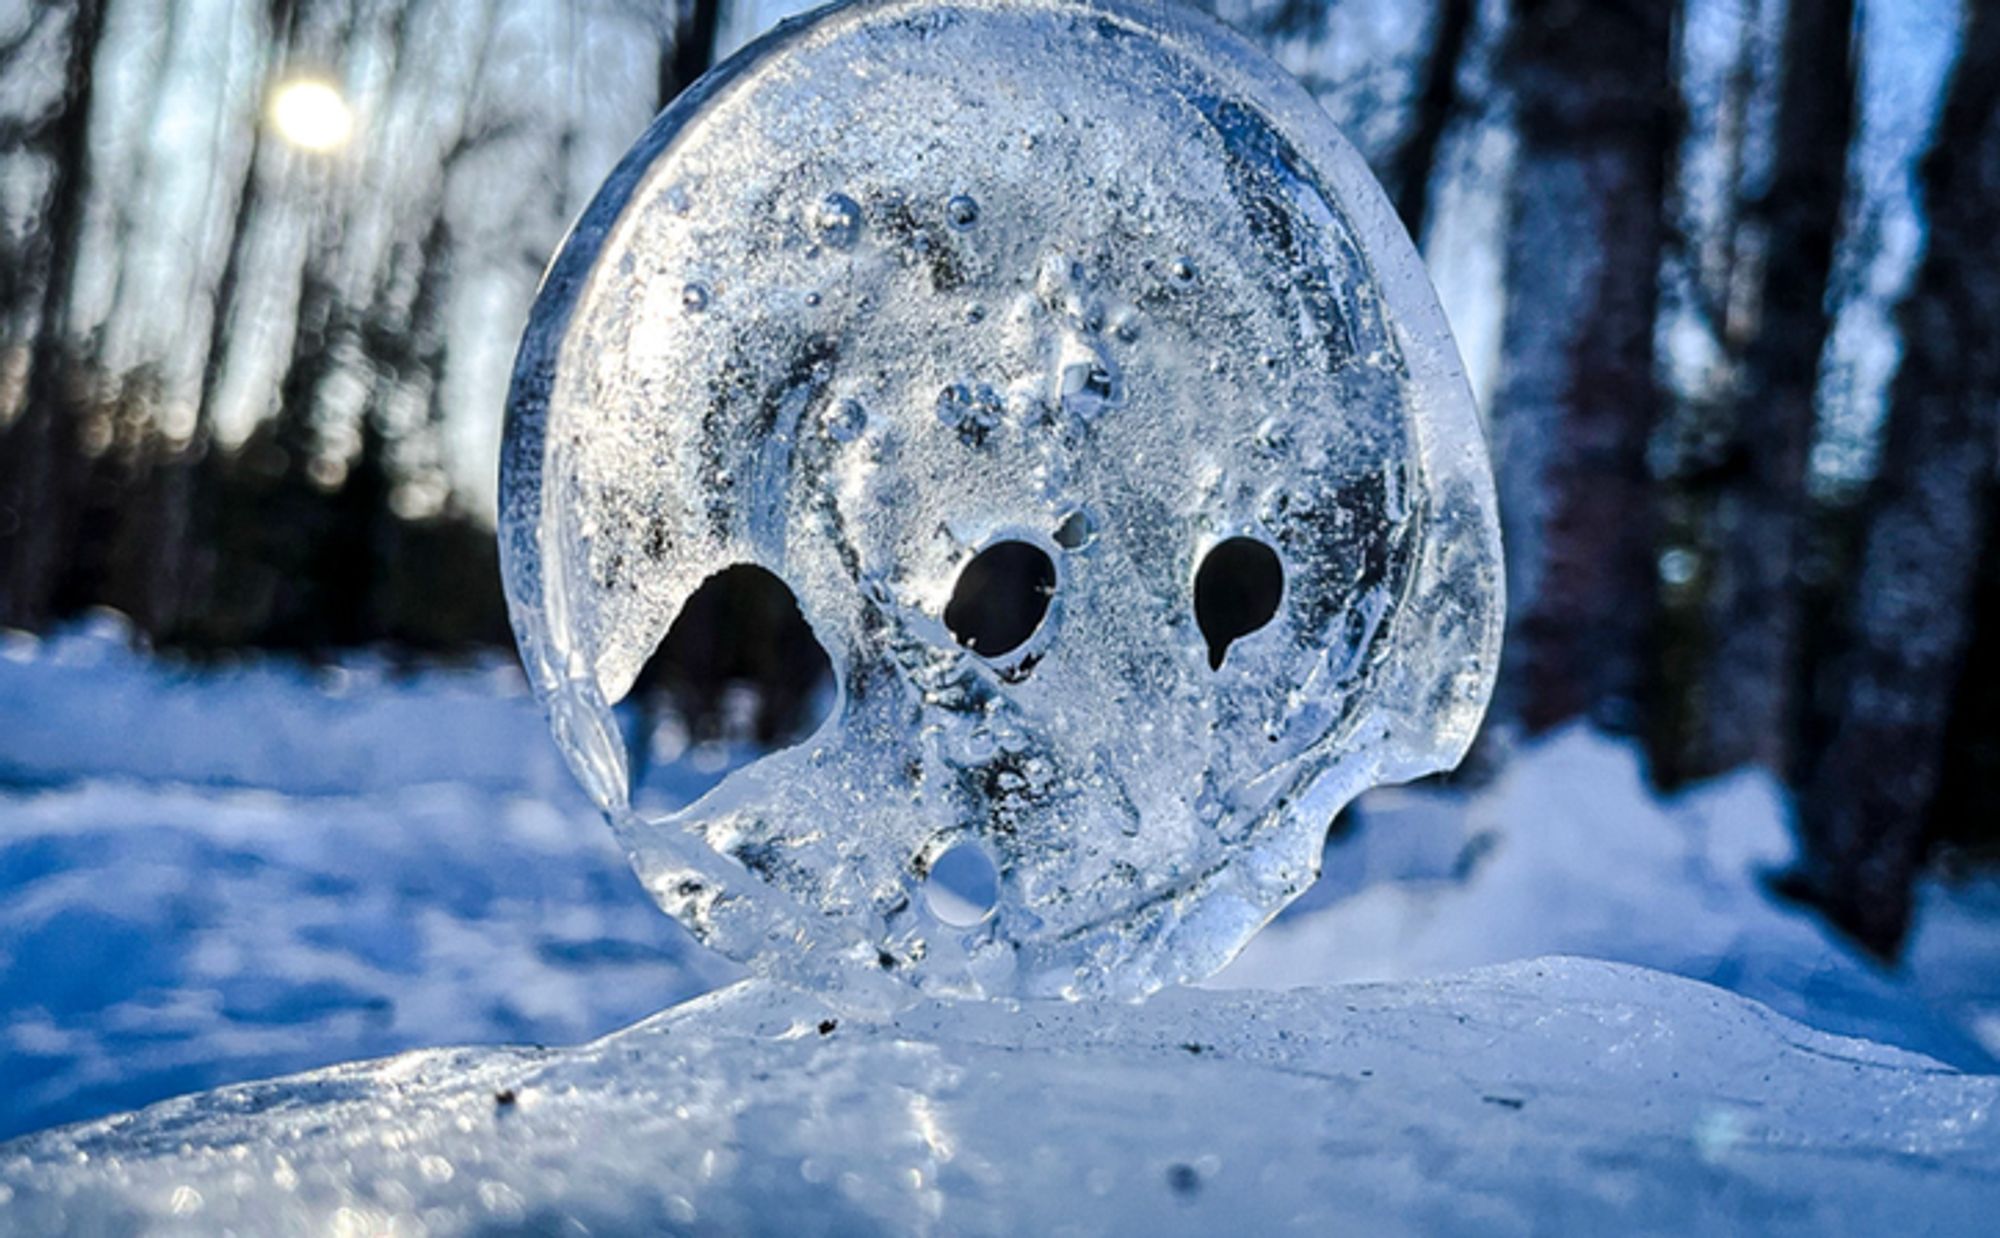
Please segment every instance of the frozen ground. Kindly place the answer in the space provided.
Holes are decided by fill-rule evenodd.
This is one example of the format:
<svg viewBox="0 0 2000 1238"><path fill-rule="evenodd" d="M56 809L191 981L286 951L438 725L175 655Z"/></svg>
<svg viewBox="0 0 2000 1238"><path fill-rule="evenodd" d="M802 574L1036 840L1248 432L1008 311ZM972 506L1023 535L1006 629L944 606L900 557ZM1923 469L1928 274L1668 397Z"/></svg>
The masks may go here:
<svg viewBox="0 0 2000 1238"><path fill-rule="evenodd" d="M749 981L577 1050L438 1050L170 1102L138 1114L48 1133L0 1149L0 1216L25 1232L290 1233L1478 1233L1984 1233L2000 1194L2000 1078L1952 1073L1919 1056L1812 1032L1728 993L1648 971L1583 960L1542 960L1437 980L1274 993L1169 990L1144 1005L967 1003L921 1005L885 1025L848 1020L800 995Z"/></svg>
<svg viewBox="0 0 2000 1238"><path fill-rule="evenodd" d="M0 1136L125 1109L198 1088L432 1045L510 1042L570 1044L603 1034L734 977L652 908L555 758L535 707L505 666L404 678L362 663L329 675L268 663L193 676L127 652L113 624L47 641L0 636ZM1594 955L1678 972L1745 993L1813 1026L1915 1048L1964 1067L1985 1068L2000 1045L2000 890L1932 890L1904 973L1880 974L1761 892L1755 873L1785 854L1781 801L1753 778L1729 780L1665 805L1646 796L1629 752L1584 733L1570 733L1525 753L1481 795L1385 790L1365 800L1357 828L1330 847L1323 883L1256 943L1218 983L1283 985L1363 978L1399 980L1551 953ZM682 800L713 780L726 756L700 751L663 769L655 795Z"/></svg>

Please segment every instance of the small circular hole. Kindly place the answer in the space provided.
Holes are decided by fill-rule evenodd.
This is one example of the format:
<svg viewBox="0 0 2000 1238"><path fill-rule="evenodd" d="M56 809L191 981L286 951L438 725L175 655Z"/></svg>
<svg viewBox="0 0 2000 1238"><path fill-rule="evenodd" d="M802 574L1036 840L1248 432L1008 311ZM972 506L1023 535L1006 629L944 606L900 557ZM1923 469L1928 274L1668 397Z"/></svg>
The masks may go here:
<svg viewBox="0 0 2000 1238"><path fill-rule="evenodd" d="M998 901L999 885L997 867L981 847L970 842L957 844L941 855L931 864L923 889L926 907L935 918L952 927L965 928L976 926L991 915Z"/></svg>
<svg viewBox="0 0 2000 1238"><path fill-rule="evenodd" d="M1088 545L1095 538L1097 530L1096 522L1086 509L1078 508L1068 512L1056 528L1053 536L1057 544L1067 550L1076 550Z"/></svg>
<svg viewBox="0 0 2000 1238"><path fill-rule="evenodd" d="M1231 643L1266 626L1275 615L1283 592L1283 570L1275 551L1263 542L1247 537L1233 537L1218 544L1206 555L1197 573L1194 590L1196 619L1207 642L1211 669L1220 669Z"/></svg>
<svg viewBox="0 0 2000 1238"><path fill-rule="evenodd" d="M944 614L944 622L958 643L988 658L1003 655L1025 643L1040 628L1056 585L1056 568L1047 554L1037 547L1022 541L1002 541L976 555L962 571Z"/></svg>

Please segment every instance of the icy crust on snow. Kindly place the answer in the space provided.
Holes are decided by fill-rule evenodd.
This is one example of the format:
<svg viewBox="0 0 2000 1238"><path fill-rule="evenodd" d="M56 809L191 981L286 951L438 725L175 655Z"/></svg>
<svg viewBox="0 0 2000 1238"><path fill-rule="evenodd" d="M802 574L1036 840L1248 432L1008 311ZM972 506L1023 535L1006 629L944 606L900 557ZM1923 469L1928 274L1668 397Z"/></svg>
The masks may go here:
<svg viewBox="0 0 2000 1238"><path fill-rule="evenodd" d="M0 1146L0 1217L21 1232L370 1232L1062 1233L1985 1232L2000 1198L2000 1078L1958 1075L1920 1056L1811 1032L1751 1003L1699 984L1618 965L1553 958L1429 982L1259 994L1172 990L1145 1004L925 1002L882 1024L850 1018L770 982L749 981L577 1050L435 1050L216 1092Z"/></svg>
<svg viewBox="0 0 2000 1238"><path fill-rule="evenodd" d="M1299 86L1232 34L1178 8L1103 0L918 0L834 8L752 46L670 109L617 170L554 264L517 362L503 473L503 560L523 656L578 776L617 825L650 892L704 941L762 970L875 1003L906 978L936 992L1133 996L1213 971L1314 876L1326 820L1360 789L1453 764L1471 737L1492 682L1501 602L1490 470L1456 353L1417 255L1364 166ZM664 820L629 807L625 757L608 714L703 579L745 561L783 577L837 669L838 709L811 740L740 771L688 811ZM1054 581L1040 625L1018 649L977 651L955 641L945 611L968 561L1003 540L1046 554ZM1213 666L1193 597L1207 552L1235 537L1269 546L1284 574L1277 613ZM931 915L922 892L932 862L959 844L977 846L998 872L999 902L983 923L956 928Z"/></svg>

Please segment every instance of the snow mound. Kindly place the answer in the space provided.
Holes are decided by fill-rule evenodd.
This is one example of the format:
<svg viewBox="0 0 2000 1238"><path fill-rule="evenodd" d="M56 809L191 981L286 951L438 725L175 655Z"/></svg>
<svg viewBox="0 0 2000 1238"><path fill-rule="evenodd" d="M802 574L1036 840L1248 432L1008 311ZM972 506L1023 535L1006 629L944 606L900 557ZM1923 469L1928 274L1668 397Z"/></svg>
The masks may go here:
<svg viewBox="0 0 2000 1238"><path fill-rule="evenodd" d="M301 1232L960 1232L967 1233L1478 1232L1982 1232L2000 1200L2000 1079L1957 1074L1924 1057L1814 1032L1709 986L1616 964L1550 958L1431 981L1284 992L1167 991L1146 1005L929 1002L879 1025L838 1017L809 997L759 981L744 982L577 1049L434 1050L210 1093L0 1146L0 1195L8 1225L22 1231Z"/></svg>
<svg viewBox="0 0 2000 1238"><path fill-rule="evenodd" d="M1973 964L1981 950L2000 956L1991 920L1964 911L1949 945L1912 948L1920 967L1893 974L1856 954L1807 911L1773 898L1763 876L1789 866L1795 854L1785 792L1761 772L1734 773L1663 801L1648 788L1637 750L1578 725L1521 748L1491 785L1474 792L1392 788L1362 802L1356 831L1329 841L1320 885L1259 936L1211 983L1219 987L1267 988L1416 978L1551 954L1605 957L1716 984L1820 1029L1901 1045L1971 1070L1993 1070L2000 1037L1982 1045L1977 994L1992 994L1994 967Z"/></svg>

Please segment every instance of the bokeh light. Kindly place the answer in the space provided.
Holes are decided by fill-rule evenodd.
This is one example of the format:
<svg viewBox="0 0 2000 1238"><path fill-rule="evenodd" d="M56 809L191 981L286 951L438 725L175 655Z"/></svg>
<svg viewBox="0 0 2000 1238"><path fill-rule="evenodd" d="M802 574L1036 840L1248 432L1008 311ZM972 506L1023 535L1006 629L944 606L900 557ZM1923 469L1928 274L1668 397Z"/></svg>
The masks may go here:
<svg viewBox="0 0 2000 1238"><path fill-rule="evenodd" d="M269 118L279 134L293 145L312 151L330 151L345 145L353 133L353 113L346 100L334 86L322 80L301 78L283 83L272 95Z"/></svg>

